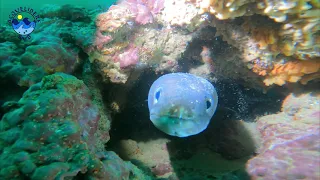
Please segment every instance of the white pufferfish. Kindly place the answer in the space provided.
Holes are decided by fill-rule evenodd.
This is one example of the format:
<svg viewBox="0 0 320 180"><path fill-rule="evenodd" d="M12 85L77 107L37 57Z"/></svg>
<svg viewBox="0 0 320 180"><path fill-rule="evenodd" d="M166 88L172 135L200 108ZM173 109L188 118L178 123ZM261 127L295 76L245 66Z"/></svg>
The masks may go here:
<svg viewBox="0 0 320 180"><path fill-rule="evenodd" d="M153 83L149 91L148 98L148 106L150 114L150 119L157 128L166 133L173 136L185 137L197 134L205 130L210 122L210 121L216 110L218 102L218 95L213 85L205 79L188 73L172 73L161 76Z"/></svg>

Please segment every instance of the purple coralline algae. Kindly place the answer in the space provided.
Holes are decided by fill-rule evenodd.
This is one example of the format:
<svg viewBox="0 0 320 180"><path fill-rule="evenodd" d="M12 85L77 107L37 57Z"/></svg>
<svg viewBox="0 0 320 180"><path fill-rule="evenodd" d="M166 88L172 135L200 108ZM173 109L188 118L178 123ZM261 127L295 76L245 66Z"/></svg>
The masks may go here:
<svg viewBox="0 0 320 180"><path fill-rule="evenodd" d="M257 122L258 129L262 137L262 146L259 155L249 160L246 169L253 179L304 179L317 180L320 176L320 128L319 121L320 117L319 104L320 97L319 94L304 94L298 95L290 94L285 100L282 107L282 112L272 115L268 115L260 118Z"/></svg>

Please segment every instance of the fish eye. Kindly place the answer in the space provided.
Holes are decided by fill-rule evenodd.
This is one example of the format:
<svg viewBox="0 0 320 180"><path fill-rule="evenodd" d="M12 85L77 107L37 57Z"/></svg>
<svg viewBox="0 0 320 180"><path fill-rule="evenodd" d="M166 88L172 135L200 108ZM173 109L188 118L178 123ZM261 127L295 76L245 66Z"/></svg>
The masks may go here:
<svg viewBox="0 0 320 180"><path fill-rule="evenodd" d="M211 103L211 99L206 99L206 106L208 110L211 106L213 104Z"/></svg>
<svg viewBox="0 0 320 180"><path fill-rule="evenodd" d="M158 89L157 89L154 96L155 96L154 99L154 103L157 103L161 95L161 90L163 89L160 88Z"/></svg>
<svg viewBox="0 0 320 180"><path fill-rule="evenodd" d="M157 91L155 95L155 97L158 101L160 97L160 91Z"/></svg>

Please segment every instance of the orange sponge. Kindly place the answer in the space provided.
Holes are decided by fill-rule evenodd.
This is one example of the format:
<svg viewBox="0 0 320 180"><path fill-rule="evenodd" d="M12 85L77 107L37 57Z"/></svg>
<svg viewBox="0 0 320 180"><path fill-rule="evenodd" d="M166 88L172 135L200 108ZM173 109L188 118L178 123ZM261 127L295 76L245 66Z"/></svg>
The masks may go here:
<svg viewBox="0 0 320 180"><path fill-rule="evenodd" d="M307 81L303 81L303 83L306 83L311 80L310 77L314 77L315 78L319 77L320 62L319 58L314 60L306 61L301 61L297 60L288 62L284 64L275 64L272 70L269 72L264 81L265 85L268 86L275 84L282 86L283 85L287 82L296 82L300 81L303 76L308 75L310 76L307 77L309 77ZM308 74L312 74L312 76L311 76Z"/></svg>

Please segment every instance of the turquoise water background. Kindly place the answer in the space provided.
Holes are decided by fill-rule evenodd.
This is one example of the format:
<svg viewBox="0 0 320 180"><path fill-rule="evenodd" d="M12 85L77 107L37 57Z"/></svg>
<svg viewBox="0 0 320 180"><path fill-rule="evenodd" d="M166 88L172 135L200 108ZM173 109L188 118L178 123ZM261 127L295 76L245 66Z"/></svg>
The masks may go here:
<svg viewBox="0 0 320 180"><path fill-rule="evenodd" d="M0 25L2 25L7 22L8 18L9 20L9 15L11 11L19 7L24 7L24 6L32 8L36 11L38 12L42 6L43 7L46 4L53 4L62 5L66 4L77 5L88 8L96 8L100 6L103 8L107 8L115 2L117 0L0 0Z"/></svg>

